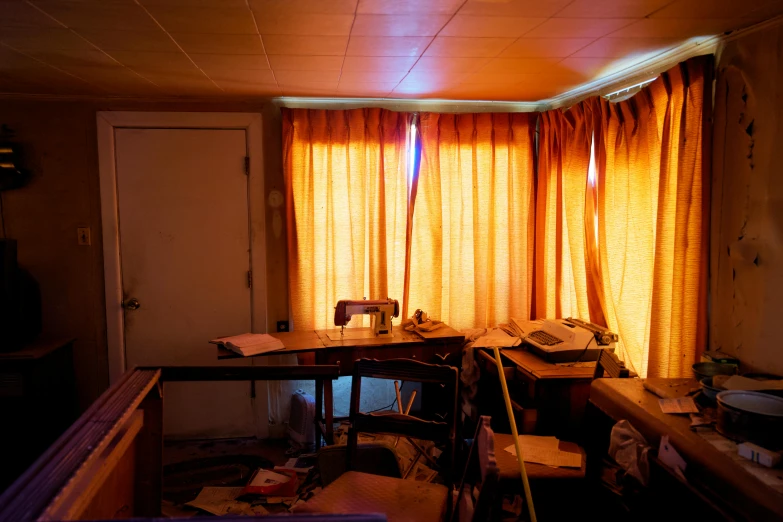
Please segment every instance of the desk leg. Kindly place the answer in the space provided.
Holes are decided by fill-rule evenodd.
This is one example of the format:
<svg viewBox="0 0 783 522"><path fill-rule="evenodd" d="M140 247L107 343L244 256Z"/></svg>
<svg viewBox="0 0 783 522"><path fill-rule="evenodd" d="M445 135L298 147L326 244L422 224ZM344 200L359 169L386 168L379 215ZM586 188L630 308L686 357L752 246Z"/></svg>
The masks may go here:
<svg viewBox="0 0 783 522"><path fill-rule="evenodd" d="M333 382L331 379L327 379L323 382L324 388L324 400L325 416L326 444L330 445L334 444L333 431L334 420L333 415Z"/></svg>
<svg viewBox="0 0 783 522"><path fill-rule="evenodd" d="M315 451L317 452L321 446L321 429L320 424L323 419L323 413L322 402L324 390L324 383L323 379L315 379L315 421L314 425L315 433Z"/></svg>

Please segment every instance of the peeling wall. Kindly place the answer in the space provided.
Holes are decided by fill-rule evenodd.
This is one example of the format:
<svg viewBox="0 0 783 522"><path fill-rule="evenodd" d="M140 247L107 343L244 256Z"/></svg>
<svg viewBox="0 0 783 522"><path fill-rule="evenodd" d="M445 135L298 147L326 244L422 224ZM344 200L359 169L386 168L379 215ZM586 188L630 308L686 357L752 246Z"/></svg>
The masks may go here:
<svg viewBox="0 0 783 522"><path fill-rule="evenodd" d="M783 261L783 125L783 23L727 43L719 56L715 95L711 232L710 287L710 349L719 349L741 359L744 371L759 371L783 375Z"/></svg>
<svg viewBox="0 0 783 522"><path fill-rule="evenodd" d="M74 359L80 404L84 409L108 386L108 377L101 221L97 147L96 111L106 110L259 112L263 115L263 131L265 192L283 188L280 110L268 103L151 103L114 101L79 102L7 99L0 99L0 124L6 124L17 133L15 141L23 145L28 169L32 172L32 180L26 187L2 193L4 226L8 237L18 240L19 264L31 272L39 283L42 295L44 335L77 338L74 349ZM267 313L269 328L275 330L277 320L288 320L285 224L279 222L276 230L273 210L267 209L267 272L268 298ZM77 246L76 227L91 227L92 246Z"/></svg>

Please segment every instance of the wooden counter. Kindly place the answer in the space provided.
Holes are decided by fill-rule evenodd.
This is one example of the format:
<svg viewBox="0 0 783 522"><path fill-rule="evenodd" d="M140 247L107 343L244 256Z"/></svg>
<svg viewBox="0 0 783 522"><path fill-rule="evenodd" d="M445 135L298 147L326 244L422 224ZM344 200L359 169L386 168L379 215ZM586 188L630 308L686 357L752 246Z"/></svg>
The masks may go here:
<svg viewBox="0 0 783 522"><path fill-rule="evenodd" d="M690 429L689 416L666 414L661 411L658 397L644 389L644 379L617 379L605 378L593 381L589 401L613 420L627 419L647 440L652 447L657 449L662 436L668 435L672 445L688 464L685 475L692 486L711 501L749 520L783 520L783 485L773 487L764 483L755 475L749 472L742 462L734 460L711 444L700 435ZM672 396L682 395L688 390L699 386L695 380L646 379L650 384L673 390Z"/></svg>

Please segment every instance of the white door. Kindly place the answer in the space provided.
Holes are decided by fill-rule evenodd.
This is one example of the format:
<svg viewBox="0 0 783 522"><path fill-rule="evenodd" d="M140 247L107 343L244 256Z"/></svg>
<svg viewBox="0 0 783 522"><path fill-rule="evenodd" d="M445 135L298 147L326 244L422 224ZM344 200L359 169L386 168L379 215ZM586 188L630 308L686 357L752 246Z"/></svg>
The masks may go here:
<svg viewBox="0 0 783 522"><path fill-rule="evenodd" d="M245 130L117 128L115 132L115 143L121 272L123 290L126 367L174 365L216 365L215 348L207 342L217 336L251 332L251 290L249 283L250 255L248 200L248 177L245 172L246 140ZM251 399L249 382L167 383L164 390L164 432L170 438L204 438L261 435L265 432L267 413L265 388L258 389L261 401ZM233 361L228 364L254 364L250 359ZM127 304L133 299L138 300L138 308L132 310Z"/></svg>

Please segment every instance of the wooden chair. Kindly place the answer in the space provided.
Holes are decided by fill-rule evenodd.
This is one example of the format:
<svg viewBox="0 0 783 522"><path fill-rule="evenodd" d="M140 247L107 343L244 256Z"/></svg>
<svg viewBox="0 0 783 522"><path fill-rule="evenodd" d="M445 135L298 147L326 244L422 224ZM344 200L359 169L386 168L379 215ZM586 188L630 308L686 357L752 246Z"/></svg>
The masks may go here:
<svg viewBox="0 0 783 522"><path fill-rule="evenodd" d="M449 519L452 511L451 492L453 488L453 473L458 401L458 373L456 367L427 364L408 359L395 359L384 361L363 359L356 362L353 375L346 466L347 471L304 504L297 508L296 512L329 513L384 513L390 522L401 521L433 521ZM441 470L445 485L375 475L355 470L359 432L384 433L443 443L446 447L443 456L447 462ZM443 404L446 420L424 420L410 415L365 413L359 412L362 377L419 382L442 386L449 399L448 404Z"/></svg>
<svg viewBox="0 0 783 522"><path fill-rule="evenodd" d="M596 365L593 379L602 378L605 371L611 378L628 378L630 374L629 370L625 367L624 362L621 361L616 354L608 350L602 350L599 355Z"/></svg>
<svg viewBox="0 0 783 522"><path fill-rule="evenodd" d="M480 522L493 519L492 515L496 502L499 471L495 455L495 446L494 433L490 426L491 416L481 416L477 425L476 432L467 458L463 475L459 488L456 510L459 522ZM474 499L474 490L480 485L478 497Z"/></svg>

